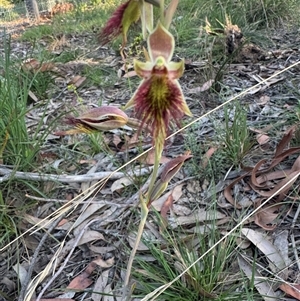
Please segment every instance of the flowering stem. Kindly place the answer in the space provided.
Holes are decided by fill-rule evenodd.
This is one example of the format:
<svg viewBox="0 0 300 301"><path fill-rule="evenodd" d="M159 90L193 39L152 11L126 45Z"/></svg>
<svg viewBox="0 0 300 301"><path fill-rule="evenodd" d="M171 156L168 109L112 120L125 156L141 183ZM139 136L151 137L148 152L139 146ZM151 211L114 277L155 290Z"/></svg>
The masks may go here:
<svg viewBox="0 0 300 301"><path fill-rule="evenodd" d="M141 218L137 234L135 241L135 243L131 251L130 257L127 265L127 269L124 283L124 287L126 287L129 285L129 281L131 273L133 262L139 243L140 243L143 232L147 218L149 210L145 199L144 199L142 195L140 196L141 212Z"/></svg>
<svg viewBox="0 0 300 301"><path fill-rule="evenodd" d="M162 149L156 146L155 149L155 158L153 170L151 177L150 183L148 189L148 198L150 197L152 191L156 180L157 180L157 176L159 167L159 163L162 155ZM147 207L151 202L153 200L148 199L147 198Z"/></svg>
<svg viewBox="0 0 300 301"><path fill-rule="evenodd" d="M156 146L155 151L155 159L153 171L150 182L146 198L145 199L141 192L140 196L141 214L141 218L137 234L134 245L131 251L130 257L127 265L127 269L124 284L126 288L129 284L130 277L134 258L139 244L141 240L143 232L147 218L149 210L148 208L151 203L152 200L150 198L155 182L156 181L158 172L160 159L162 154L162 148Z"/></svg>

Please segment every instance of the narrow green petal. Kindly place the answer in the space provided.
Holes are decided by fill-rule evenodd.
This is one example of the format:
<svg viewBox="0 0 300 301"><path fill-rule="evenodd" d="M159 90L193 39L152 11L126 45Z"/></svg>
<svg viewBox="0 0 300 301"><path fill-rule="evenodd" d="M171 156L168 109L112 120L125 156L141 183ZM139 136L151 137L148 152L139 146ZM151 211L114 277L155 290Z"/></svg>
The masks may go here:
<svg viewBox="0 0 300 301"><path fill-rule="evenodd" d="M164 26L168 29L169 29L171 23L175 12L177 8L179 1L180 0L171 0L171 1L168 7L165 12Z"/></svg>
<svg viewBox="0 0 300 301"><path fill-rule="evenodd" d="M135 0L131 0L126 9L124 12L122 19L122 29L123 41L123 45L125 45L127 41L127 34L128 30L132 23L133 23L137 22L140 17L140 11L139 2Z"/></svg>
<svg viewBox="0 0 300 301"><path fill-rule="evenodd" d="M177 79L181 77L183 75L185 66L183 59L182 61L178 62L169 62L167 65L168 71L168 75L170 79Z"/></svg>
<svg viewBox="0 0 300 301"><path fill-rule="evenodd" d="M141 62L137 60L134 60L134 69L139 76L143 78L147 78L152 75L151 74L153 66L154 65L150 62Z"/></svg>

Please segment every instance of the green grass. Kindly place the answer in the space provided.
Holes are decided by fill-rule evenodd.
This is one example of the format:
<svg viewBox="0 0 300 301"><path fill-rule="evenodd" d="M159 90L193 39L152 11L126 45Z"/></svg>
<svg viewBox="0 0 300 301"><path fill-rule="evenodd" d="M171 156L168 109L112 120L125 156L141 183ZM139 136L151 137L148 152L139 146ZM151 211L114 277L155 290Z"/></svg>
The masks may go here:
<svg viewBox="0 0 300 301"><path fill-rule="evenodd" d="M207 17L213 28L222 28L221 24L225 24L225 19L227 14L231 19L233 24L237 24L241 28L244 35L248 40L260 44L266 44L267 37L263 30L271 26L277 26L288 20L288 22L297 22L299 13L299 9L297 6L296 1L292 0L288 1L280 0L273 1L269 0L228 0L224 1L216 0L200 2L195 0L182 0L179 4L178 10L175 16L175 20L171 28L176 38L176 51L179 51L181 55L189 57L202 58L207 58L207 49L215 39L215 37L207 37L207 35L203 35L203 29L200 28L205 25L205 19ZM213 52L215 57L216 52Z"/></svg>
<svg viewBox="0 0 300 301"><path fill-rule="evenodd" d="M235 264L237 260L235 249L235 239L232 235L218 245L212 252L208 253L205 257L186 272L179 280L174 283L159 296L158 300L194 301L199 300L260 300L260 296L255 290L254 285L251 285L248 280L241 275L239 269ZM143 255L137 256L133 276L136 286L133 296L139 299L152 292L159 287L168 283L196 261L199 257L221 238L221 234L214 223L203 230L198 229L196 225L194 234L187 233L181 228L176 232L170 229L161 231L162 241L156 242L152 239L142 241L149 249L149 253Z"/></svg>
<svg viewBox="0 0 300 301"><path fill-rule="evenodd" d="M26 169L31 165L40 146L33 144L29 137L25 121L25 116L27 112L27 103L30 84L26 78L22 77L19 72L20 66L16 63L11 61L9 46L5 38L3 40L5 44L5 53L0 62L0 66L2 66L4 74L1 78L0 85L0 112L1 116L0 121L0 131L1 137L0 141L3 141L0 146L2 150L2 159L5 164L20 166Z"/></svg>
<svg viewBox="0 0 300 301"><path fill-rule="evenodd" d="M27 128L26 115L30 113L30 107L42 109L48 96L47 91L51 82L51 77L49 73L33 72L26 72L22 70L22 62L17 59L13 59L11 55L9 36L5 36L2 41L5 49L4 55L0 57L0 160L1 163L17 171L27 172L34 171L39 167L38 155L44 145L47 135L52 132L55 125L55 118L44 127L43 121L47 114L47 110L41 110L35 131L29 133L29 129ZM35 195L43 195L42 186L36 183L32 183L30 179L26 180L14 180L10 179L0 184L0 206L1 210L0 223L0 235L2 239L0 243L8 242L10 237L17 234L17 228L16 224L19 218L28 208L25 202L20 201L17 210L14 204L8 205L13 198L17 198L24 199L24 194L21 198L16 191L29 192ZM31 91L38 97L40 102L36 104L32 103L28 93Z"/></svg>
<svg viewBox="0 0 300 301"><path fill-rule="evenodd" d="M221 143L223 143L223 150L226 157L233 165L237 167L242 163L243 159L253 146L254 142L250 135L247 123L247 113L245 109L241 106L239 102L236 102L224 108L224 114L225 120L224 122L225 128L219 128L218 130Z"/></svg>
<svg viewBox="0 0 300 301"><path fill-rule="evenodd" d="M181 0L178 7L171 29L176 39L176 50L181 55L187 57L203 57L205 54L207 43L201 35L201 26L205 26L206 16L214 28L221 28L220 24L225 24L225 17L227 13L234 24L238 24L242 30L245 36L249 39L260 43L266 40L266 35L258 31L264 29L270 26L279 25L281 21L288 20L289 22L298 20L296 14L299 10L296 5L296 0L291 0L287 1L281 0L225 0L227 1L214 0L207 2L200 2L196 0ZM81 33L85 32L98 33L100 29L108 18L113 10L121 1L117 0L99 4L91 2L87 4L78 3L74 11L63 15L55 16L53 20L53 24L46 24L30 28L23 34L22 39L31 41L38 40L47 36L73 33ZM128 39L135 39L138 35L134 35ZM209 38L209 43L213 40Z"/></svg>
<svg viewBox="0 0 300 301"><path fill-rule="evenodd" d="M108 67L104 67L99 64L99 66L92 66L86 65L82 71L82 75L87 77L89 86L100 86L104 88L107 87L111 87L112 83L113 82L117 82L118 78L117 75L116 70Z"/></svg>

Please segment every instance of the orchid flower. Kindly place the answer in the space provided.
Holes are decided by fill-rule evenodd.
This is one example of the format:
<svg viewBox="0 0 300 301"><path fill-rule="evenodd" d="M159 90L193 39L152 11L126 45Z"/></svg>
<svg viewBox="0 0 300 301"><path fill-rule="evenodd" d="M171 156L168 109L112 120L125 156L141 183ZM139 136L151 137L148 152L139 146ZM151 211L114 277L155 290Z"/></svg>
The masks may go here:
<svg viewBox="0 0 300 301"><path fill-rule="evenodd" d="M152 129L152 133L153 141L158 149L162 150L165 139L168 133L171 119L178 125L181 118L185 115L192 116L192 115L187 105L178 80L182 75L184 71L184 62L171 62L174 50L174 38L159 22L156 28L150 35L148 39L148 48L150 61L144 62L134 60L134 68L137 74L143 79L132 98L125 107L125 109L134 106L136 117L146 124Z"/></svg>
<svg viewBox="0 0 300 301"><path fill-rule="evenodd" d="M187 105L178 80L182 75L184 71L184 62L171 62L175 44L173 35L159 21L156 28L148 37L148 49L149 53L146 54L147 62L134 61L134 68L136 73L143 79L133 96L126 105L125 109L134 106L135 113L135 117L141 121L142 127L145 123L150 129L155 147L155 161L147 193L140 192L141 218L135 242L127 266L127 271L124 283L128 287L134 257L139 243L141 239L151 203L161 195L165 190L170 180L182 166L185 160L191 157L189 153L171 162L166 166L160 179L157 179L158 173L159 163L164 145L169 129L171 120L178 125L181 118L185 115L193 116L192 115ZM175 10L177 5L178 0L174 0L166 14L167 18L162 20L168 27L171 22L171 16Z"/></svg>

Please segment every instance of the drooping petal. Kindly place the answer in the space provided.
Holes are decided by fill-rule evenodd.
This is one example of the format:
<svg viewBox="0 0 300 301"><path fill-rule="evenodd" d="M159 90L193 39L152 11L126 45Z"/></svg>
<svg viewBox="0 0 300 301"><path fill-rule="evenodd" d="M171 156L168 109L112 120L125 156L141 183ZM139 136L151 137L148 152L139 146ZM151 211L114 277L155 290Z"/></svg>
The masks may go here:
<svg viewBox="0 0 300 301"><path fill-rule="evenodd" d="M122 18L125 10L128 6L130 2L130 0L129 0L118 7L111 17L106 23L105 25L102 29L98 37L99 42L102 46L106 44L112 40L114 38L121 34L122 30Z"/></svg>
<svg viewBox="0 0 300 301"><path fill-rule="evenodd" d="M162 26L160 22L159 21L154 31L149 35L148 40L148 47L150 58L152 62L155 62L158 57L162 56L168 64L168 62L170 62L173 55L175 44L174 38L172 34L166 29Z"/></svg>
<svg viewBox="0 0 300 301"><path fill-rule="evenodd" d="M87 133L88 132L100 130L104 131L118 128L123 126L127 123L128 119L127 115L122 111L116 107L108 106L103 106L98 108L95 108L83 114L78 117L71 116L67 118L66 123L74 126L82 131L83 133L85 129Z"/></svg>
<svg viewBox="0 0 300 301"><path fill-rule="evenodd" d="M127 33L129 28L131 24L136 22L140 16L139 3L135 0L128 0L128 1L120 5L110 18L102 29L98 37L99 42L102 46L106 44L119 35L122 34L123 38L123 45L125 45L127 40Z"/></svg>

